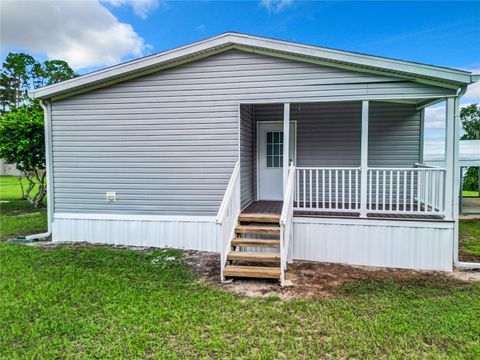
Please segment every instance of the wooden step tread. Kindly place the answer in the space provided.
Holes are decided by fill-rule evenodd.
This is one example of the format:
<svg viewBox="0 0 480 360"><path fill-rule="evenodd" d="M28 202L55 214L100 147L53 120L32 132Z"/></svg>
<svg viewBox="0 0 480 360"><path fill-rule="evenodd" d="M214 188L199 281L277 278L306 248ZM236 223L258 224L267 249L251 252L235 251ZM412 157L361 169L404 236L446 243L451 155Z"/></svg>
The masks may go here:
<svg viewBox="0 0 480 360"><path fill-rule="evenodd" d="M236 238L232 240L231 245L236 246L241 246L262 247L266 247L279 248L280 246L280 241L278 240L268 239L246 238Z"/></svg>
<svg viewBox="0 0 480 360"><path fill-rule="evenodd" d="M240 222L253 222L266 223L270 223L279 224L280 219L280 215L273 214L251 213L241 213L238 218Z"/></svg>
<svg viewBox="0 0 480 360"><path fill-rule="evenodd" d="M278 263L280 260L280 253L260 252L239 252L229 252L227 256L227 260L238 261L263 262L269 262Z"/></svg>
<svg viewBox="0 0 480 360"><path fill-rule="evenodd" d="M280 234L280 227L278 226L271 226L251 225L240 225L235 228L236 233L242 233L257 234L278 235Z"/></svg>
<svg viewBox="0 0 480 360"><path fill-rule="evenodd" d="M241 266L227 265L224 269L224 276L240 277L263 278L280 279L280 267L270 267L248 266Z"/></svg>

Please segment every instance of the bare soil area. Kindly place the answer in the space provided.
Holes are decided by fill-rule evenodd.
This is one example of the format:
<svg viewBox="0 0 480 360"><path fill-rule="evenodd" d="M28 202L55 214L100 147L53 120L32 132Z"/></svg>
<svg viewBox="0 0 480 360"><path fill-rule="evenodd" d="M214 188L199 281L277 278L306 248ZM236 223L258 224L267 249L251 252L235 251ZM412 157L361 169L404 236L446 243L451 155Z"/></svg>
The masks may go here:
<svg viewBox="0 0 480 360"><path fill-rule="evenodd" d="M277 281L262 279L237 279L220 284L220 261L219 254L201 251L185 250L181 260L193 271L198 274L208 285L250 297L265 297L276 296L282 299L287 300L316 297L325 298L333 297L340 286L349 282L358 281L394 281L399 283L414 279L434 282L440 286L450 286L454 282L473 282L480 281L480 271L476 270L468 271L456 270L450 273L441 272L418 271L403 269L396 269L323 263L307 261L297 261L288 265L287 278L293 286L281 287ZM28 244L50 248L58 246L73 246L82 248L106 245L94 245L85 243L65 244L46 242ZM125 248L138 251L150 251L155 249L148 248L125 246L117 246L117 248Z"/></svg>
<svg viewBox="0 0 480 360"><path fill-rule="evenodd" d="M429 280L437 283L444 282L446 287L449 281L454 280L465 282L480 281L480 271L464 271L456 270L450 273L442 272L432 272L401 269L393 269L312 262L308 261L296 261L288 266L287 279L291 281L292 286L282 287L276 281L248 279L237 279L223 283L219 282L220 277L219 254L193 251L185 251L184 260L192 270L200 274L205 281L214 286L250 297L262 297L277 296L285 300L314 297L328 298L334 296L336 291L343 284L354 281L389 281L402 282L413 279Z"/></svg>

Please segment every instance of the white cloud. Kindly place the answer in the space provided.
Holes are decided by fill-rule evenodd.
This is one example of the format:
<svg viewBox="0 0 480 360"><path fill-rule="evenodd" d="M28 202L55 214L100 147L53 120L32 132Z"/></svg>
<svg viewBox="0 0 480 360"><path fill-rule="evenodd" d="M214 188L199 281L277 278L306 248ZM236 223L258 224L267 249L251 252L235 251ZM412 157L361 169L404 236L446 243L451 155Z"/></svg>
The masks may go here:
<svg viewBox="0 0 480 360"><path fill-rule="evenodd" d="M480 103L480 81L477 81L477 82L468 86L467 89L466 93L463 95L462 99L467 101L471 103ZM480 75L480 69L473 68L465 68L463 69L477 75Z"/></svg>
<svg viewBox="0 0 480 360"><path fill-rule="evenodd" d="M425 110L425 128L428 129L441 129L445 127L445 106L443 105L444 106L434 107L427 107Z"/></svg>
<svg viewBox="0 0 480 360"><path fill-rule="evenodd" d="M468 86L467 89L466 93L464 95L465 99L466 98L478 99L475 101L479 102L480 100L480 81L478 82L477 82Z"/></svg>
<svg viewBox="0 0 480 360"><path fill-rule="evenodd" d="M440 140L430 140L426 139L424 145L424 160L428 161L435 160L442 160L444 159L445 149L444 141Z"/></svg>
<svg viewBox="0 0 480 360"><path fill-rule="evenodd" d="M428 107L425 110L425 124L424 151L425 157L431 160L434 159L443 159L445 148L445 112L446 110L444 102L443 105ZM471 104L469 101L459 106L462 108ZM463 129L460 129L460 136L464 133Z"/></svg>
<svg viewBox="0 0 480 360"><path fill-rule="evenodd" d="M440 106L434 106L425 108L425 129L441 129L445 128L445 120L446 112L445 114L446 109L444 104ZM473 104L470 102L460 104L460 108Z"/></svg>
<svg viewBox="0 0 480 360"><path fill-rule="evenodd" d="M149 46L145 44L144 39L137 34L130 24L120 22L115 16L99 2L95 0L71 1L25 1L2 1L1 21L2 47L42 54L51 59L61 59L67 61L76 70L89 67L96 67L116 64L127 57L137 57L142 56Z"/></svg>
<svg viewBox="0 0 480 360"><path fill-rule="evenodd" d="M122 6L130 6L133 10L136 15L145 20L151 12L156 9L160 6L160 0L100 0L110 4L117 7Z"/></svg>
<svg viewBox="0 0 480 360"><path fill-rule="evenodd" d="M269 13L273 12L277 13L289 6L293 4L293 0L260 0L260 5L264 7L268 10Z"/></svg>

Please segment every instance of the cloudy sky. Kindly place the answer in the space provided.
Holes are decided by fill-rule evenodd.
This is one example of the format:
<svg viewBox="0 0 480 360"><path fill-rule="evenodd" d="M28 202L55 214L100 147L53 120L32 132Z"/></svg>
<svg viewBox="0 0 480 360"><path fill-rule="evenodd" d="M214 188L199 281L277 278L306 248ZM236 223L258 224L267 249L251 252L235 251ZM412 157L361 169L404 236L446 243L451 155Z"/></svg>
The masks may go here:
<svg viewBox="0 0 480 360"><path fill-rule="evenodd" d="M10 51L25 51L33 54L39 59L64 59L81 74L134 58L168 49L227 31L236 31L329 47L480 72L480 1L462 2L379 2L315 2L288 0L224 1L116 0L0 0L0 21L1 59ZM426 128L426 151L431 154L443 152L444 106L440 104L428 109ZM471 87L462 100L463 104L480 103L480 85Z"/></svg>

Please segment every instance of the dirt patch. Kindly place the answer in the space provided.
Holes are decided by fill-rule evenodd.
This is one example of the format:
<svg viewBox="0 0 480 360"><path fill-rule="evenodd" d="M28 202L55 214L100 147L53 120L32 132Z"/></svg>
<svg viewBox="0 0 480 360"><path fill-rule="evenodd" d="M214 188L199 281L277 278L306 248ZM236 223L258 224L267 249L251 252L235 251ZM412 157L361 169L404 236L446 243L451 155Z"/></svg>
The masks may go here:
<svg viewBox="0 0 480 360"><path fill-rule="evenodd" d="M386 281L405 282L413 279L426 281L443 286L452 286L456 283L459 287L466 283L480 281L480 270L466 271L456 270L450 273L442 272L433 272L360 266L353 266L337 264L305 261L296 261L288 266L286 277L291 282L293 286L281 287L277 281L271 280L237 279L220 284L220 256L216 253L200 251L184 250L182 260L189 268L200 276L204 282L211 286L243 295L249 297L266 297L275 296L286 300L316 297L321 298L330 298L335 296L338 289L346 283L356 281ZM58 246L74 246L78 248L87 248L106 245L94 245L86 243L63 243L41 242L34 245L52 249ZM158 250L158 248L123 246L111 246L117 248L124 248L139 251L145 251Z"/></svg>
<svg viewBox="0 0 480 360"><path fill-rule="evenodd" d="M314 297L327 298L333 297L340 286L346 283L354 281L390 281L403 282L414 279L443 283L447 280L458 280L462 282L480 281L480 271L455 271L450 273L418 271L402 269L394 269L360 266L352 266L337 264L302 261L297 261L289 265L286 278L291 281L293 286L281 287L277 281L248 279L236 279L223 284L219 282L220 277L219 254L192 251L186 251L184 260L190 268L200 274L207 284L250 297L262 297L277 296L285 300Z"/></svg>
<svg viewBox="0 0 480 360"><path fill-rule="evenodd" d="M459 254L459 261L464 262L480 263L480 256L478 256L464 252L460 251Z"/></svg>
<svg viewBox="0 0 480 360"><path fill-rule="evenodd" d="M454 271L446 274L447 277L466 282L480 282L480 270L456 270Z"/></svg>

